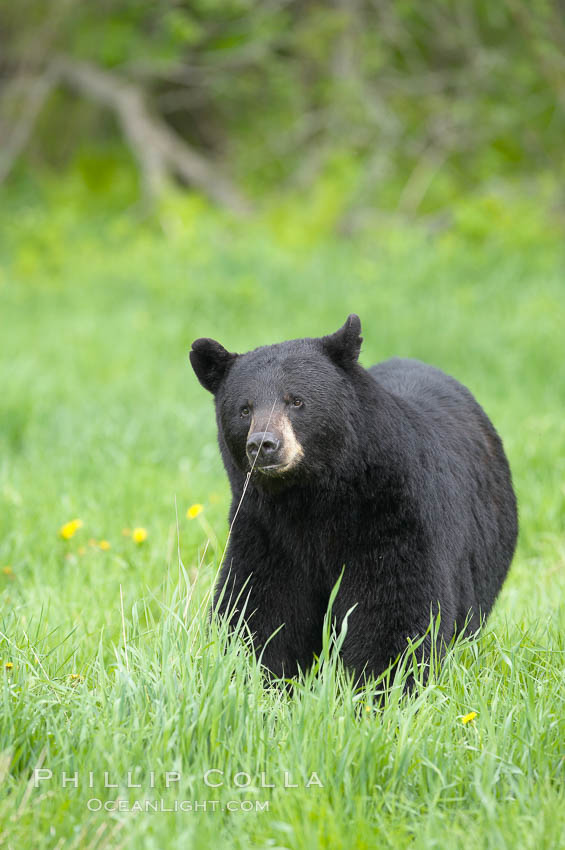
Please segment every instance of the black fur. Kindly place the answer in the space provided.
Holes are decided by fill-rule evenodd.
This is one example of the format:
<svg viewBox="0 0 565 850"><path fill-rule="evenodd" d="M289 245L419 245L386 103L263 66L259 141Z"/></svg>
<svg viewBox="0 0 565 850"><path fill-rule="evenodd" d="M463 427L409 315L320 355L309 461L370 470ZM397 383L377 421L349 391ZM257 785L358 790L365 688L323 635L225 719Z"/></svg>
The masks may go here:
<svg viewBox="0 0 565 850"><path fill-rule="evenodd" d="M346 665L357 673L381 673L407 646L407 639L425 634L432 614L440 610L440 637L447 643L457 631L474 632L490 611L510 566L517 535L517 512L510 472L500 439L485 413L465 387L439 370L415 360L393 359L366 370L356 362L361 342L359 317L351 315L342 329L328 337L290 341L234 356L212 340L196 340L190 361L201 383L214 394L220 447L233 494L230 523L239 507L215 595L214 607L222 616L245 607L245 616L258 651L273 632L280 629L264 649L263 662L274 674L290 676L309 666L321 649L323 619L331 590L346 565L333 610L338 624L353 605L341 654ZM249 464L245 450L249 422L240 411L248 404L264 419L274 411L286 411L304 453L296 468L275 477L254 470L240 505ZM300 409L288 404L293 396L304 401Z"/></svg>

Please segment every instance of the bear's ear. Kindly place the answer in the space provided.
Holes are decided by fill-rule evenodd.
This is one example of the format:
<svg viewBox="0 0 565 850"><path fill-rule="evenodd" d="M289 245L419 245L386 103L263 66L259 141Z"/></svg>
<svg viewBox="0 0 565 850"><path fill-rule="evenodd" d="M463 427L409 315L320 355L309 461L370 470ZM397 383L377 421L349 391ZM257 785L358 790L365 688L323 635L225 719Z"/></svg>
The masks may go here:
<svg viewBox="0 0 565 850"><path fill-rule="evenodd" d="M357 361L362 343L360 318L355 314L351 314L341 328L333 334L321 338L325 353L338 365L344 368L354 365Z"/></svg>
<svg viewBox="0 0 565 850"><path fill-rule="evenodd" d="M214 340L207 338L202 338L194 341L190 353L190 361L196 375L202 386L212 393L216 393L228 369L238 355L228 352L221 344Z"/></svg>

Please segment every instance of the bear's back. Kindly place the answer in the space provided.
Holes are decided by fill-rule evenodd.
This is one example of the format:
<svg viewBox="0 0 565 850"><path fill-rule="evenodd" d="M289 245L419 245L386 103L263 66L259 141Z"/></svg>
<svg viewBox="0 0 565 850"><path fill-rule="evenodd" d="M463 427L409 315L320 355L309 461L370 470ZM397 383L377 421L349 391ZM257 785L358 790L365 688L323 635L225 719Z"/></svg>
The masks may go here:
<svg viewBox="0 0 565 850"><path fill-rule="evenodd" d="M456 380L439 369L416 359L395 357L370 367L368 371L381 386L396 396L416 404L420 401L424 403L435 397L442 398L453 395L462 399L469 399L470 393Z"/></svg>
<svg viewBox="0 0 565 850"><path fill-rule="evenodd" d="M431 426L439 426L441 432L445 429L452 430L448 427L461 425L464 433L469 428L470 422L474 420L481 429L494 430L488 418L469 390L455 379L437 368L415 359L405 358L392 358L388 360L370 367L368 371L381 387L397 398L403 400Z"/></svg>

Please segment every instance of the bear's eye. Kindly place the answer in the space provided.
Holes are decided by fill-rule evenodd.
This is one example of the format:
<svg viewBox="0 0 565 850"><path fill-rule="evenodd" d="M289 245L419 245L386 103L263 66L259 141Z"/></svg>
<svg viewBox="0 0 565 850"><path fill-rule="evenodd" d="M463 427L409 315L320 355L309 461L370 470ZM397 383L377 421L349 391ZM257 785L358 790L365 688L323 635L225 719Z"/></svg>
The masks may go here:
<svg viewBox="0 0 565 850"><path fill-rule="evenodd" d="M292 401L292 405L295 407L299 408L303 406L303 401L298 397L294 397Z"/></svg>
<svg viewBox="0 0 565 850"><path fill-rule="evenodd" d="M240 412L242 417L246 417L249 416L250 412L250 410L248 406L243 406Z"/></svg>

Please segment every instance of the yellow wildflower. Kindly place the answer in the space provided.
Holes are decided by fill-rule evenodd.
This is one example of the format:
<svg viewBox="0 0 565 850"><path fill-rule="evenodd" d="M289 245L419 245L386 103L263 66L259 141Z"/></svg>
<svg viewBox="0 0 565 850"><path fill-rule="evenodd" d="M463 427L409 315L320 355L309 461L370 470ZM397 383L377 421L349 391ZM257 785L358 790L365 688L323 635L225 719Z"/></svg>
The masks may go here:
<svg viewBox="0 0 565 850"><path fill-rule="evenodd" d="M14 666L12 662L6 662L5 667L6 670L10 670L13 669L13 665Z"/></svg>
<svg viewBox="0 0 565 850"><path fill-rule="evenodd" d="M199 515L203 510L203 505L197 503L190 506L187 511L186 515L188 519L193 519L199 516Z"/></svg>
<svg viewBox="0 0 565 850"><path fill-rule="evenodd" d="M73 537L77 530L82 527L83 523L80 519L73 519L62 526L59 531L60 535L63 539L67 540Z"/></svg>
<svg viewBox="0 0 565 850"><path fill-rule="evenodd" d="M104 539L99 542L99 548L105 551L109 550L111 547L110 541Z"/></svg>
<svg viewBox="0 0 565 850"><path fill-rule="evenodd" d="M146 529L142 527L137 527L133 529L132 538L134 542L139 544L143 542L147 539L147 534L148 534Z"/></svg>
<svg viewBox="0 0 565 850"><path fill-rule="evenodd" d="M473 720L477 716L477 712L473 711L461 717L461 721L464 725L466 724Z"/></svg>

